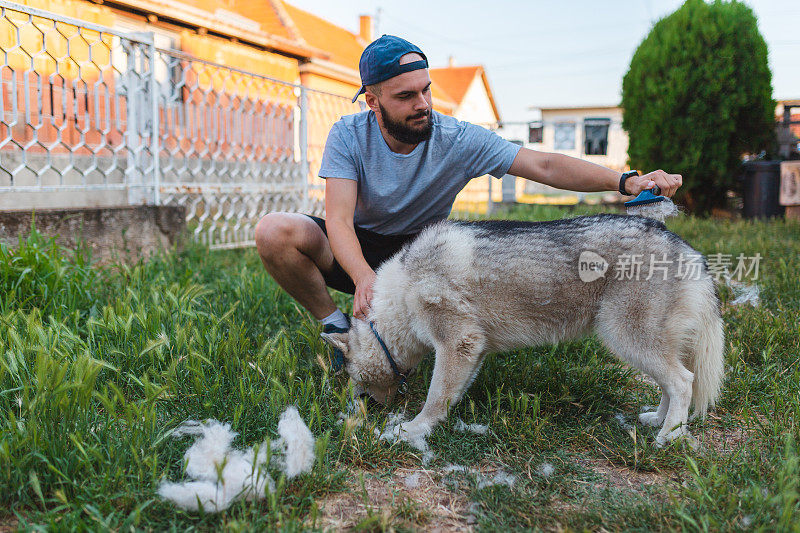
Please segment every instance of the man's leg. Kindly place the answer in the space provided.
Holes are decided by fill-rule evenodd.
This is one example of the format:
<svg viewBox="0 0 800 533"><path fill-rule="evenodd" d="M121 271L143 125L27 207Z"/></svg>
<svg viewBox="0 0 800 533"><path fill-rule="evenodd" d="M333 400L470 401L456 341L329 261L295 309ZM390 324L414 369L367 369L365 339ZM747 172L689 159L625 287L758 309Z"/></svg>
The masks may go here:
<svg viewBox="0 0 800 533"><path fill-rule="evenodd" d="M265 268L281 287L316 318L320 321L338 310L327 291L322 272L332 270L334 263L334 257L327 238L320 227L311 219L305 215L290 213L270 213L263 217L256 226L255 235L257 249Z"/></svg>

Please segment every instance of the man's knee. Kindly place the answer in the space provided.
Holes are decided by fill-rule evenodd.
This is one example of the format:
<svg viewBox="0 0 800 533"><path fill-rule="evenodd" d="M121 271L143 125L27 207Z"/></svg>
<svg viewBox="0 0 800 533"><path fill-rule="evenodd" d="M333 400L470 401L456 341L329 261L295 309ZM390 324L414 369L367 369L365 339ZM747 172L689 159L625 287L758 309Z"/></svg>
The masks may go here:
<svg viewBox="0 0 800 533"><path fill-rule="evenodd" d="M286 213L270 213L261 218L255 229L255 240L257 249L262 258L269 259L282 255L288 248L298 248L300 236L303 231L297 219L291 215Z"/></svg>

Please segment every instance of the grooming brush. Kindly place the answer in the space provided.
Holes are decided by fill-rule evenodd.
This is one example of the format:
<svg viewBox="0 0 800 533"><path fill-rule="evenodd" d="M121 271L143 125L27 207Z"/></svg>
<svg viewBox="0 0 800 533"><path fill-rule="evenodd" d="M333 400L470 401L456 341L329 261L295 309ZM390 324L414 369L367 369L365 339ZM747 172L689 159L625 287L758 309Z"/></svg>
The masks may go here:
<svg viewBox="0 0 800 533"><path fill-rule="evenodd" d="M660 195L660 188L656 185L651 189L643 190L635 199L625 202L624 204L630 215L630 208L638 206L651 204L664 201L666 197Z"/></svg>
<svg viewBox="0 0 800 533"><path fill-rule="evenodd" d="M672 216L678 213L678 209L670 199L664 196L660 195L661 191L657 185L652 188L647 190L643 190L637 197L624 203L628 215L637 215L655 219L663 222L666 217Z"/></svg>

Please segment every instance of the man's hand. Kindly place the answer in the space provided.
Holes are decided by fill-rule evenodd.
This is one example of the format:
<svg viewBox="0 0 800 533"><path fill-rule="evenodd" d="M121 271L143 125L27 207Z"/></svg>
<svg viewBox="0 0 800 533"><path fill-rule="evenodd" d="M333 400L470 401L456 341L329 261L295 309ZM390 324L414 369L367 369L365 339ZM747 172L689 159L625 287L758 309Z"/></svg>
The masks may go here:
<svg viewBox="0 0 800 533"><path fill-rule="evenodd" d="M326 224L328 237L334 257L354 282L355 288L353 307L353 317L364 320L369 312L369 308L372 297L372 286L375 280L375 273L365 259L353 225L354 212L357 199L357 181L341 178L327 178L326 183L326 211L327 217Z"/></svg>
<svg viewBox="0 0 800 533"><path fill-rule="evenodd" d="M376 277L374 271L370 270L360 277L355 283L355 290L353 302L353 317L363 320L366 320L370 310L371 301L373 296L373 287Z"/></svg>
<svg viewBox="0 0 800 533"><path fill-rule="evenodd" d="M672 197L677 190L682 184L682 176L678 174L669 174L660 169L642 176L632 176L627 179L625 183L626 192L635 197L644 190L651 189L657 185L661 190L661 195Z"/></svg>

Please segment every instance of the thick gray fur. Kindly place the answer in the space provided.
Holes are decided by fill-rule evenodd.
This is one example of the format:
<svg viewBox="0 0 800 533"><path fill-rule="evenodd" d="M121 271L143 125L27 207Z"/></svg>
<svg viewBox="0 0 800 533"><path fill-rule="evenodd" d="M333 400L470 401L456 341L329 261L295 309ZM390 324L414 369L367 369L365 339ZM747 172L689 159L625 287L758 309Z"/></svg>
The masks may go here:
<svg viewBox="0 0 800 533"><path fill-rule="evenodd" d="M596 333L612 353L653 378L663 391L658 410L640 415L643 424L662 426L656 441L661 444L689 434L686 426L690 404L694 404L695 414L704 415L719 395L723 374L724 336L716 287L699 252L654 219L633 216L599 215L546 222L489 221L469 223L445 222L430 227L378 269L370 317L403 372L415 368L425 354L435 349L435 365L426 403L417 417L397 427L401 438L414 439L427 435L460 399L476 375L486 354L551 343ZM345 352L348 373L358 386L382 402L392 398L399 383L367 322L356 320L348 334L324 335L325 339ZM598 255L609 264L604 276L585 282L579 274L579 260L585 251ZM643 257L638 279L617 279L617 261L633 254ZM699 276L679 272L681 257L697 262ZM650 253L665 269L650 270Z"/></svg>

